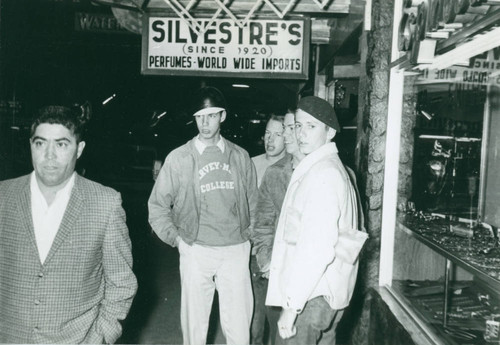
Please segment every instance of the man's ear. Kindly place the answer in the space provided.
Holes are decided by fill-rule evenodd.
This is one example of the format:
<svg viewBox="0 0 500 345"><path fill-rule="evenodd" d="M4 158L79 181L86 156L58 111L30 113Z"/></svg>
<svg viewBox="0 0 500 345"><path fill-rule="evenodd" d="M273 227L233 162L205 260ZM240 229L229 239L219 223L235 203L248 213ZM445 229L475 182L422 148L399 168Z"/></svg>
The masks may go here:
<svg viewBox="0 0 500 345"><path fill-rule="evenodd" d="M82 154L86 144L84 141L82 141L78 143L77 152L77 159L80 158L81 154Z"/></svg>
<svg viewBox="0 0 500 345"><path fill-rule="evenodd" d="M334 138L336 134L336 130L330 127L328 127L327 134L328 141L330 141Z"/></svg>
<svg viewBox="0 0 500 345"><path fill-rule="evenodd" d="M226 112L224 109L221 113L221 121L220 121L221 123L225 121L224 120L226 119Z"/></svg>

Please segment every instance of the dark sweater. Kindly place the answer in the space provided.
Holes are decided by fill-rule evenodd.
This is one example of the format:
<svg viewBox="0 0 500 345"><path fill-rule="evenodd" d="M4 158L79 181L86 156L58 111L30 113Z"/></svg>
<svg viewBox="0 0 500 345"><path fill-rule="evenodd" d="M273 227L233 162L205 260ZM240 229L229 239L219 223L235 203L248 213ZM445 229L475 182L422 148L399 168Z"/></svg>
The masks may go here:
<svg viewBox="0 0 500 345"><path fill-rule="evenodd" d="M261 268L270 263L275 232L284 198L293 172L292 165L292 156L288 154L274 164L268 167L262 179L262 182L259 188L259 193L256 211L256 219L255 226L252 232L252 240L258 264Z"/></svg>

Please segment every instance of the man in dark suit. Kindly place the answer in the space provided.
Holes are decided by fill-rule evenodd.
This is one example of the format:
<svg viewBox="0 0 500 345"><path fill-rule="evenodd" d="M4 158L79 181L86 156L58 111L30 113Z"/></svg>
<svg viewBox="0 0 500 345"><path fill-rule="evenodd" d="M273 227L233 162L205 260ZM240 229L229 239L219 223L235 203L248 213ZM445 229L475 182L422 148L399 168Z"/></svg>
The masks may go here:
<svg viewBox="0 0 500 345"><path fill-rule="evenodd" d="M126 317L137 289L137 282L132 269L131 244L119 193L113 190L79 176L75 171L75 165L85 146L82 139L83 123L72 109L59 106L50 106L42 109L32 125L30 144L34 170L31 174L14 179L0 182L0 343L114 343L121 334L120 321Z"/></svg>

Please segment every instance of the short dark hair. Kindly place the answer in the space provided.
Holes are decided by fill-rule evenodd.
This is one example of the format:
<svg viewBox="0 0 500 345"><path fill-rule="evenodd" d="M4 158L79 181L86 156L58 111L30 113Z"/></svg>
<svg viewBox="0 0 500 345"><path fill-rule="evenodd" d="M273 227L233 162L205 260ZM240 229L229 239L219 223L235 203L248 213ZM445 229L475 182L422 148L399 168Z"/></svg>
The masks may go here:
<svg viewBox="0 0 500 345"><path fill-rule="evenodd" d="M268 117L266 124L266 125L272 120L279 122L283 124L285 116L283 115L277 115L273 113L271 113Z"/></svg>
<svg viewBox="0 0 500 345"><path fill-rule="evenodd" d="M32 123L30 137L33 137L38 126L43 123L50 124L58 124L62 125L71 131L72 131L76 138L77 143L83 141L85 132L85 120L79 112L79 108L75 108L57 105L49 105L41 108L38 112Z"/></svg>
<svg viewBox="0 0 500 345"><path fill-rule="evenodd" d="M206 108L215 107L222 108L227 110L227 105L226 100L224 96L220 90L214 87L208 86L203 87L197 91L194 98L194 102L192 104L192 112L193 114L202 109Z"/></svg>

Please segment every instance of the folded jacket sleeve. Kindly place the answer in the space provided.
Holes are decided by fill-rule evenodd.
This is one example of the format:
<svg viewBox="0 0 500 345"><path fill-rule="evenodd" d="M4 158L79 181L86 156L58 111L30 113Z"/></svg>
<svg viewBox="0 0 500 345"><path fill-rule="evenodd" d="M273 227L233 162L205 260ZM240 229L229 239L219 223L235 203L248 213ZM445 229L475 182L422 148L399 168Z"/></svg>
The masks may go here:
<svg viewBox="0 0 500 345"><path fill-rule="evenodd" d="M161 169L154 185L148 202L149 218L149 222L153 230L162 241L174 247L177 246L176 239L179 234L178 230L173 221L172 208L178 191L179 185L178 173L174 166L174 159L170 154L166 159Z"/></svg>
<svg viewBox="0 0 500 345"><path fill-rule="evenodd" d="M259 189L258 200L256 210L256 219L254 229L252 233L252 240L256 253L257 262L261 271L264 272L268 271L271 260L276 225L280 210L277 210L272 199L272 186L270 186L271 180L267 170L265 174Z"/></svg>

